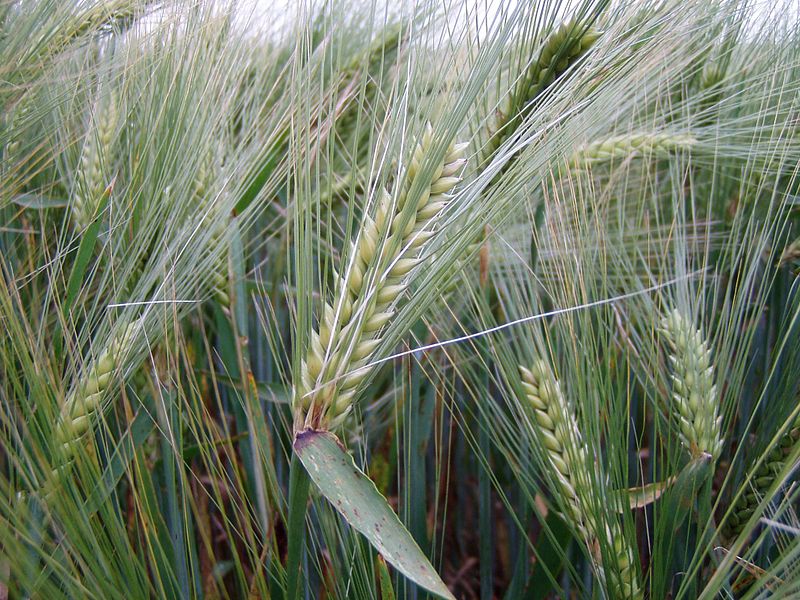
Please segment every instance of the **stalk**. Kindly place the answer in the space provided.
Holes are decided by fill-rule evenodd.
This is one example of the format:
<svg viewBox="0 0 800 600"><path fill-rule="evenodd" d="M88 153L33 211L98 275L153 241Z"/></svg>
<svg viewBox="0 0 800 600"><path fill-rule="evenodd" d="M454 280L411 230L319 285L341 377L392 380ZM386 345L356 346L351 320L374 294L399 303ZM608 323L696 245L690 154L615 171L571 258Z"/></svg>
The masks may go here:
<svg viewBox="0 0 800 600"><path fill-rule="evenodd" d="M481 600L493 600L493 584L494 558L491 495L491 482L487 471L491 466L488 412L480 408L478 412L478 441L480 454L485 458L487 469L478 465L478 486L480 543L479 550L480 572L480 592ZM494 367L487 338L483 336L478 343L478 349L483 367L480 378L483 406L489 406L492 401L490 370ZM489 275L489 257L490 249L487 228L484 229L484 242L480 251L479 284L484 303L491 306L492 296Z"/></svg>
<svg viewBox="0 0 800 600"><path fill-rule="evenodd" d="M306 533L305 526L306 509L309 496L310 479L298 456L293 452L290 466L289 501L287 527L288 546L286 567L287 581L287 600L297 600L300 594L301 566Z"/></svg>

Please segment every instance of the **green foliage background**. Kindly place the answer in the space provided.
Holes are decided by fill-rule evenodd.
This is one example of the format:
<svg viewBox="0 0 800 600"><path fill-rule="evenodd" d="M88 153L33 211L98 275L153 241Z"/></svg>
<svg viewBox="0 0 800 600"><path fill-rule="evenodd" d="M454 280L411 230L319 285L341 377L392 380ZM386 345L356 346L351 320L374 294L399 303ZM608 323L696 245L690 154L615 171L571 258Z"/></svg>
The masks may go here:
<svg viewBox="0 0 800 600"><path fill-rule="evenodd" d="M340 296L385 190L392 210L425 194L455 143L463 143L465 163L451 181L404 285L386 301L392 316L374 334L356 394L329 427L378 491L370 501L389 506L456 598L791 598L800 596L797 462L800 455L800 326L798 186L800 151L800 23L789 2L641 0L521 3L489 11L480 3L292 2L253 22L245 5L169 0L0 0L0 325L0 598L432 598L398 571L326 499L332 492L307 477L293 444L304 423L304 399L343 384L322 379L299 389L327 303ZM543 411L519 370L543 363L553 382L535 392L558 401ZM384 289L377 264L393 251L388 228L364 263L376 295ZM694 342L670 343L667 314L680 313ZM360 328L340 338L350 350L365 342Z"/></svg>

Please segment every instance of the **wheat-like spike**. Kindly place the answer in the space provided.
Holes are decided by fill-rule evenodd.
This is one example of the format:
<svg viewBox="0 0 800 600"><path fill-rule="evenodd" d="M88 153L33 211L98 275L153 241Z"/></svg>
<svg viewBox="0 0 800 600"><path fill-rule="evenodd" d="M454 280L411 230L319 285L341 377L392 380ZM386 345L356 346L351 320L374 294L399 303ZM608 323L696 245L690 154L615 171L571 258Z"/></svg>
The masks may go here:
<svg viewBox="0 0 800 600"><path fill-rule="evenodd" d="M324 303L318 331L312 331L309 350L302 368L301 380L295 390L295 403L298 428L336 427L350 411L359 386L369 374L368 364L381 342L381 333L395 314L396 305L409 285L423 249L433 236L437 218L450 199L449 193L460 180L459 174L465 162L462 156L467 144L454 144L449 147L444 159L432 175L420 173L420 169L434 142L432 126L428 125L422 139L416 147L402 179L402 188L395 202L385 189L378 190L375 214L365 216L358 239L351 246L349 267L343 275L336 275L335 299ZM419 177L426 177L420 186Z"/></svg>
<svg viewBox="0 0 800 600"><path fill-rule="evenodd" d="M574 20L569 20L561 25L547 37L539 50L539 54L522 78L516 83L503 108L499 110L493 127L494 131L484 151L485 160L490 159L501 145L521 124L530 108L530 103L557 78L565 72L591 48L600 36L602 32Z"/></svg>
<svg viewBox="0 0 800 600"><path fill-rule="evenodd" d="M578 489L584 489L591 484L588 480L577 481L585 473L589 458L571 411L562 395L558 384L545 361L538 358L530 369L520 366L522 385L528 403L532 408L540 437L568 508L569 514L577 528L586 539L590 538L591 524L586 524Z"/></svg>
<svg viewBox="0 0 800 600"><path fill-rule="evenodd" d="M113 150L118 120L117 95L111 90L105 98L99 97L94 104L89 126L81 151L72 208L76 225L81 229L88 227L94 218L101 199L110 182L108 171L113 159Z"/></svg>
<svg viewBox="0 0 800 600"><path fill-rule="evenodd" d="M714 378L714 370L711 358L711 351L701 329L695 328L691 320L682 315L679 310L674 309L660 321L660 329L668 344L671 352L669 358L672 368L672 405L679 422L680 438L682 443L689 451L693 457L710 456L716 460L722 449L723 441L720 434L722 419L718 414L718 396Z"/></svg>
<svg viewBox="0 0 800 600"><path fill-rule="evenodd" d="M598 525L591 509L591 474L595 469L588 450L581 437L574 414L563 396L559 385L546 361L537 358L530 369L520 366L521 383L527 403L532 407L540 438L564 500L569 518L584 539L600 567L599 576L606 578L596 540L603 536L613 550L613 557L620 580L610 582L622 598L641 598L641 590L638 580L634 550L628 544L614 516Z"/></svg>
<svg viewBox="0 0 800 600"><path fill-rule="evenodd" d="M749 481L748 488L740 495L735 503L730 509L728 518L723 527L723 538L730 541L735 540L740 534L775 480L784 469L787 457L791 454L800 439L800 415L797 415L789 430L784 433L757 468L753 476ZM757 460L751 466L750 473Z"/></svg>
<svg viewBox="0 0 800 600"><path fill-rule="evenodd" d="M575 171L581 170L595 165L628 158L634 156L648 156L665 157L676 151L687 150L694 146L698 141L690 135L668 133L636 132L607 138L589 143L577 149L567 160L567 169Z"/></svg>
<svg viewBox="0 0 800 600"><path fill-rule="evenodd" d="M207 206L212 199L209 197L213 190L217 172L214 154L210 150L205 153L193 180L192 187L193 196L199 206ZM211 274L211 285L212 293L225 313L230 311L231 301L229 291L229 253L227 249L220 254ZM228 216L222 214L217 210L212 209L208 217L211 221L212 232L209 247L213 253L219 245L226 244L225 234L229 221Z"/></svg>
<svg viewBox="0 0 800 600"><path fill-rule="evenodd" d="M529 96L535 87L544 87L561 75L599 39L602 33L592 26L588 27L576 20L568 20L555 29L546 39L540 51L539 56L528 75L528 79L530 87Z"/></svg>
<svg viewBox="0 0 800 600"><path fill-rule="evenodd" d="M639 600L643 598L643 594L637 572L637 558L633 547L629 544L622 531L618 521L612 516L604 523L605 539L610 540L613 551L613 556L618 574L611 583L618 597Z"/></svg>
<svg viewBox="0 0 800 600"><path fill-rule="evenodd" d="M55 430L55 439L62 444L67 455L72 453L75 445L90 428L92 415L100 409L102 400L112 381L114 374L125 354L128 350L139 328L139 321L129 324L122 333L114 338L98 357L94 359L63 406Z"/></svg>
<svg viewBox="0 0 800 600"><path fill-rule="evenodd" d="M9 165L17 160L23 137L24 131L20 124L24 122L30 113L32 112L30 94L25 94L17 102L13 109L5 114L4 121L6 128L6 137L8 141L5 148L4 155L4 164Z"/></svg>

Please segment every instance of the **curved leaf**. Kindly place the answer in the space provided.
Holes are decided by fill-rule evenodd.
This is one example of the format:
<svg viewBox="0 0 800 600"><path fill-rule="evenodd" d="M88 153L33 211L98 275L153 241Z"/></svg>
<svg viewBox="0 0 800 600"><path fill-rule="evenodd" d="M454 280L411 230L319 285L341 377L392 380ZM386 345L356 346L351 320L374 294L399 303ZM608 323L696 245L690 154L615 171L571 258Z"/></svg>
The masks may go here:
<svg viewBox="0 0 800 600"><path fill-rule="evenodd" d="M306 430L297 434L294 443L294 449L312 480L320 491L353 528L362 533L376 550L399 571L418 585L446 599L455 599L417 544L370 479L359 469L334 435L325 431Z"/></svg>

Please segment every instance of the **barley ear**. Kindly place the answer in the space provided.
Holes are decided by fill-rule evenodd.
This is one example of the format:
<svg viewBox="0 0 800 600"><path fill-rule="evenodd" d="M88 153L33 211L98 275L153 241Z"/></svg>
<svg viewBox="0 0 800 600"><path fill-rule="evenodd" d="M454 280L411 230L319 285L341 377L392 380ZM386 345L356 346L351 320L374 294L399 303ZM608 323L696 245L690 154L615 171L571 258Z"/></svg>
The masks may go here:
<svg viewBox="0 0 800 600"><path fill-rule="evenodd" d="M498 111L492 127L493 131L484 150L484 163L491 159L503 142L511 136L520 126L530 111L532 103L540 93L562 75L586 53L600 37L601 31L574 20L569 20L550 33L540 47L536 58L531 63L527 70L516 83L504 104Z"/></svg>
<svg viewBox="0 0 800 600"><path fill-rule="evenodd" d="M722 528L723 539L730 542L736 539L741 533L776 479L783 471L788 457L792 454L800 439L800 414L794 420L788 431L784 433L762 461L754 460L747 472L753 474L747 484L747 488L740 494L729 510L729 514Z"/></svg>
<svg viewBox="0 0 800 600"><path fill-rule="evenodd" d="M642 598L636 568L636 553L626 540L613 512L600 523L595 516L598 504L592 496L593 487L591 474L596 468L586 445L582 440L574 414L563 396L559 385L546 361L537 358L530 369L520 366L521 383L525 401L532 410L538 434L559 489L567 512L566 516L573 524L586 543L597 564L598 574L622 598ZM599 538L613 551L611 557L604 557L614 561L616 575L609 578L599 550Z"/></svg>
<svg viewBox="0 0 800 600"><path fill-rule="evenodd" d="M718 414L719 399L714 379L714 370L711 357L711 351L702 331L694 326L678 309L674 309L661 320L660 329L666 340L670 350L669 361L671 365L672 400L671 404L679 423L679 431L681 442L693 457L709 456L714 459L718 458L722 449L723 441L720 434L722 419Z"/></svg>
<svg viewBox="0 0 800 600"><path fill-rule="evenodd" d="M696 139L689 135L664 132L655 133L649 132L635 132L591 142L577 149L566 161L566 167L568 171L581 171L600 164L623 160L633 157L649 157L664 158L675 152L691 149L696 143Z"/></svg>
<svg viewBox="0 0 800 600"><path fill-rule="evenodd" d="M324 303L317 330L312 332L307 356L302 365L300 382L295 387L295 424L297 428L333 428L339 425L351 410L358 391L370 372L369 365L382 341L382 333L396 313L420 263L423 251L435 234L438 218L450 200L449 194L460 180L460 172L466 162L462 157L466 144L453 144L448 148L442 161L432 173L423 173L421 169L435 141L429 124L422 138L416 146L406 169L398 179L401 183L396 199L385 189L378 190L374 210L365 216L359 232L348 253L349 263L336 278L334 297Z"/></svg>
<svg viewBox="0 0 800 600"><path fill-rule="evenodd" d="M121 334L113 338L108 346L95 358L63 405L55 430L55 440L63 446L66 456L72 455L80 439L90 430L92 416L101 410L104 398L113 381L116 370L120 367L121 361L129 350L140 325L138 321L127 326Z"/></svg>
<svg viewBox="0 0 800 600"><path fill-rule="evenodd" d="M526 401L533 411L537 431L563 497L567 505L568 515L581 533L588 539L589 532L581 506L578 490L589 485L589 481L579 481L580 476L585 472L584 467L588 461L588 457L572 414L563 397L557 383L545 361L537 359L530 369L519 366Z"/></svg>
<svg viewBox="0 0 800 600"><path fill-rule="evenodd" d="M118 100L115 92L111 90L103 97L102 88L94 104L90 121L81 150L72 205L73 216L76 226L82 230L89 226L95 217L102 198L111 182L110 172L114 157L114 144L117 132L118 116Z"/></svg>

